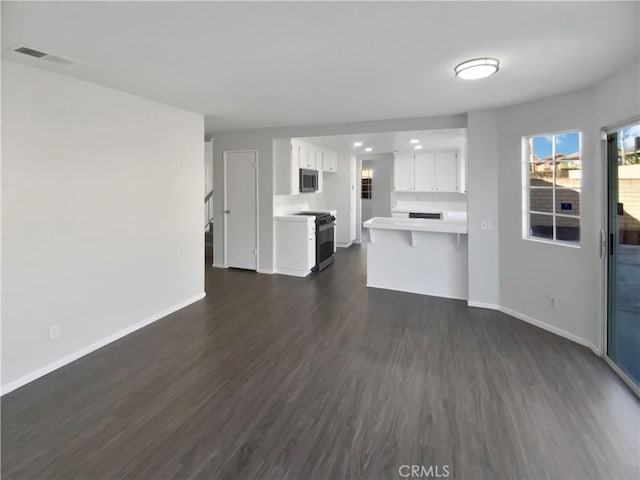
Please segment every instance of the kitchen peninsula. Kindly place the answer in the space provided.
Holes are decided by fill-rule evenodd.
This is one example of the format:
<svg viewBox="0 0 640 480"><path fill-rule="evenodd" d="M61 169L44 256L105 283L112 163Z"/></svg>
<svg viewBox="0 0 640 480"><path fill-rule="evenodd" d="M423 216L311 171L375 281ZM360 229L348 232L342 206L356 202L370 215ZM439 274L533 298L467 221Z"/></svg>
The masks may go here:
<svg viewBox="0 0 640 480"><path fill-rule="evenodd" d="M403 218L398 215L392 217L373 217L362 224L368 231L369 241L367 247L367 286L457 299L467 299L468 264L467 259L467 231L466 212L444 212L437 218L411 218L415 214L408 214Z"/></svg>

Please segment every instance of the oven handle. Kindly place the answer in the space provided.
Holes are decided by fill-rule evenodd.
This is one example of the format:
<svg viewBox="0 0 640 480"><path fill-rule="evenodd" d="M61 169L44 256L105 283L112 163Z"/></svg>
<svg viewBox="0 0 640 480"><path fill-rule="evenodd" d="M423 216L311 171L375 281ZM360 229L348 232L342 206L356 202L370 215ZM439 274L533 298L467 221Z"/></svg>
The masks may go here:
<svg viewBox="0 0 640 480"><path fill-rule="evenodd" d="M318 227L317 226L317 231L320 232L325 231L327 230L335 227L335 223L331 222L332 223L325 224Z"/></svg>

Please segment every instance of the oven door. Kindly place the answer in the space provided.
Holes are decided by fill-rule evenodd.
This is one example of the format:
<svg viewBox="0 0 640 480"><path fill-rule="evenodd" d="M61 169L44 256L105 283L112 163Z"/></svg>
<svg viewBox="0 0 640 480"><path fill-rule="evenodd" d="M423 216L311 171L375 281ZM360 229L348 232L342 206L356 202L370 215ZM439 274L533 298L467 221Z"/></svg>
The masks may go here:
<svg viewBox="0 0 640 480"><path fill-rule="evenodd" d="M335 223L332 222L324 225L317 226L316 231L316 271L320 271L327 267L333 263L334 247L334 233Z"/></svg>

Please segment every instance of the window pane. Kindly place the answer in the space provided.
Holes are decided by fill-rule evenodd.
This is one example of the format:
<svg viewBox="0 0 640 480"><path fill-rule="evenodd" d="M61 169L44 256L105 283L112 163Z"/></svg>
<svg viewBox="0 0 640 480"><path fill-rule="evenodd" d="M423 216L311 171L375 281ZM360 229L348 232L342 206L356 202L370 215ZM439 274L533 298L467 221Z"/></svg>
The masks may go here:
<svg viewBox="0 0 640 480"><path fill-rule="evenodd" d="M560 160L556 162L556 186L570 188L580 188L581 184L581 161L577 160Z"/></svg>
<svg viewBox="0 0 640 480"><path fill-rule="evenodd" d="M571 218L567 217L557 216L556 219L556 239L564 241L579 241L580 237L580 226L578 218Z"/></svg>
<svg viewBox="0 0 640 480"><path fill-rule="evenodd" d="M556 213L562 214L580 216L580 189L574 189L556 188Z"/></svg>
<svg viewBox="0 0 640 480"><path fill-rule="evenodd" d="M529 169L529 182L530 186L552 187L553 183L553 165L550 159L549 161L540 163L529 163L528 167Z"/></svg>
<svg viewBox="0 0 640 480"><path fill-rule="evenodd" d="M542 212L553 213L553 188L531 188L529 191L529 210L532 211Z"/></svg>
<svg viewBox="0 0 640 480"><path fill-rule="evenodd" d="M567 133L559 134L555 135L555 139L556 161L562 161L566 160L571 161L580 160L580 136L579 132L569 132Z"/></svg>
<svg viewBox="0 0 640 480"><path fill-rule="evenodd" d="M636 124L618 131L618 163L621 165L640 164L640 124Z"/></svg>
<svg viewBox="0 0 640 480"><path fill-rule="evenodd" d="M553 217L550 215L530 214L530 224L529 232L531 237L543 238L553 240Z"/></svg>
<svg viewBox="0 0 640 480"><path fill-rule="evenodd" d="M552 150L552 146L553 136L536 136L536 137L527 137L528 161L531 162L541 162L551 160Z"/></svg>

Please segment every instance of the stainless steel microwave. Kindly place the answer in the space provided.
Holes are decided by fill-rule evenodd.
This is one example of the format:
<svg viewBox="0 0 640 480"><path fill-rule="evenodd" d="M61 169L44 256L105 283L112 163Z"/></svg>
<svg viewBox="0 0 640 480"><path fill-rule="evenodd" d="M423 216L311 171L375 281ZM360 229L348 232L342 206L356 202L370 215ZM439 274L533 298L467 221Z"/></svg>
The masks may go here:
<svg viewBox="0 0 640 480"><path fill-rule="evenodd" d="M316 170L300 169L299 178L299 192L316 192L318 189L318 171Z"/></svg>

